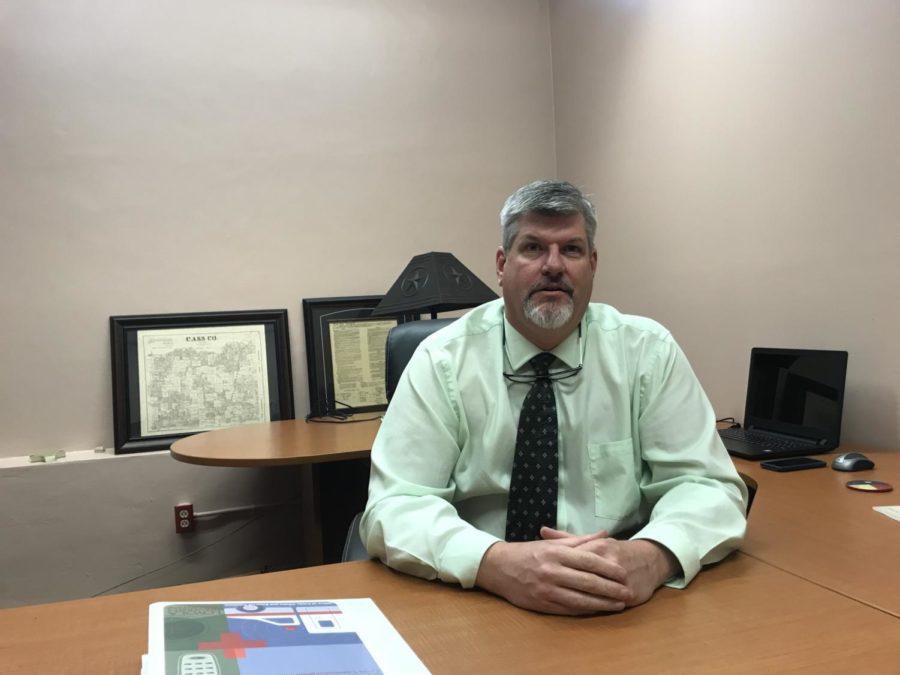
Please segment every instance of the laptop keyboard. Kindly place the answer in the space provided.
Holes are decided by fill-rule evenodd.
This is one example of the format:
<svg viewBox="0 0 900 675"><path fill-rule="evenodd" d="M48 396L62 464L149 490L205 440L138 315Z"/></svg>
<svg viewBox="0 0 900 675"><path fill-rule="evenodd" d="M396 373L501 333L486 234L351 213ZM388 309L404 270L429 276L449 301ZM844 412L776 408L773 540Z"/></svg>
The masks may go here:
<svg viewBox="0 0 900 675"><path fill-rule="evenodd" d="M734 428L735 429L726 429L718 431L721 437L767 447L772 449L785 450L812 448L817 447L813 443L794 440L757 431Z"/></svg>

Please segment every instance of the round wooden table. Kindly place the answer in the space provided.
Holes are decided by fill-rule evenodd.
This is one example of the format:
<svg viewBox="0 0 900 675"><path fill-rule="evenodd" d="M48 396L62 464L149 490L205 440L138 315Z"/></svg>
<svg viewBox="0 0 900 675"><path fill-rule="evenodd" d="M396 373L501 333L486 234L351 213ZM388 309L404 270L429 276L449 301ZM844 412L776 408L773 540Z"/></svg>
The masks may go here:
<svg viewBox="0 0 900 675"><path fill-rule="evenodd" d="M312 564L336 562L340 560L347 529L355 514L363 510L366 501L369 471L369 456L373 442L380 425L380 417L363 416L360 421L324 422L293 420L243 425L200 433L177 440L171 445L170 452L176 460L194 464L223 467L272 467L292 465L308 465L302 474L303 498L301 518L304 535L304 556Z"/></svg>
<svg viewBox="0 0 900 675"><path fill-rule="evenodd" d="M333 423L298 420L292 420L244 425L200 433L177 440L172 445L170 451L174 458L184 462L213 466L245 467L303 464L368 458L376 434L380 426L380 418L363 419L367 421Z"/></svg>

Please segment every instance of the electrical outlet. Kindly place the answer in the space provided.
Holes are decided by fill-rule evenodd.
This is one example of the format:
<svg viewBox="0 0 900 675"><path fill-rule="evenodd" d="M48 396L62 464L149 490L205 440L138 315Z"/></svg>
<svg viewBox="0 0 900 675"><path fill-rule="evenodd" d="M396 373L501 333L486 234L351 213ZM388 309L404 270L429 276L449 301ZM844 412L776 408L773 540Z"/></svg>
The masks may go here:
<svg viewBox="0 0 900 675"><path fill-rule="evenodd" d="M189 503L178 504L174 507L175 519L175 529L176 533L183 533L192 530L194 525L194 516L193 505Z"/></svg>

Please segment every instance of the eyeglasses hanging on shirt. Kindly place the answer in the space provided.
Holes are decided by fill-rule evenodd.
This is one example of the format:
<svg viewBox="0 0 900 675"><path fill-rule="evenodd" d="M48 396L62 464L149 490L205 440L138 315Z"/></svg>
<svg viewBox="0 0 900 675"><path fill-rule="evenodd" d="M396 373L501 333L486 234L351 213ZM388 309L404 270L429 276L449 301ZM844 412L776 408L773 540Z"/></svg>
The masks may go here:
<svg viewBox="0 0 900 675"><path fill-rule="evenodd" d="M579 362L576 367L571 367L548 372L546 376L542 376L551 381L556 381L570 378L578 374L583 369L582 330L581 322L578 326L578 346ZM508 380L515 383L533 383L542 377L534 373L517 373L503 372L503 376ZM502 326L502 335L504 355L508 364L512 363L509 355L504 322Z"/></svg>

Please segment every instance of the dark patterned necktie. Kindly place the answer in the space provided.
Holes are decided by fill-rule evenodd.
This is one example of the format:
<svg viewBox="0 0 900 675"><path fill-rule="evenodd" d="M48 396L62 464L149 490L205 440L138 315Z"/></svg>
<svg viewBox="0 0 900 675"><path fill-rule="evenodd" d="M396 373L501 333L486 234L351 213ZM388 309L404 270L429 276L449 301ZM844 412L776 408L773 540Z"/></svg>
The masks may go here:
<svg viewBox="0 0 900 675"><path fill-rule="evenodd" d="M558 468L558 425L556 403L552 383L548 376L549 365L555 358L553 354L544 351L530 360L537 378L525 398L520 415L510 487L507 518L506 541L531 541L540 539L540 526L556 527Z"/></svg>

